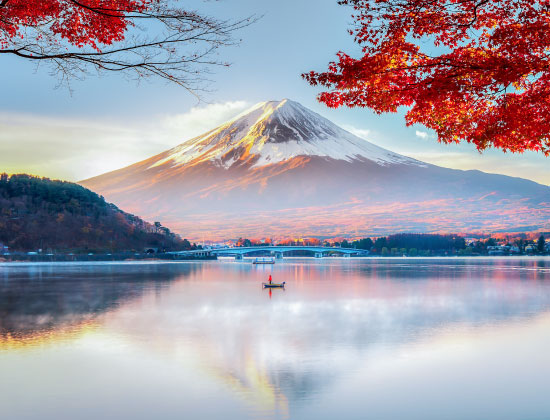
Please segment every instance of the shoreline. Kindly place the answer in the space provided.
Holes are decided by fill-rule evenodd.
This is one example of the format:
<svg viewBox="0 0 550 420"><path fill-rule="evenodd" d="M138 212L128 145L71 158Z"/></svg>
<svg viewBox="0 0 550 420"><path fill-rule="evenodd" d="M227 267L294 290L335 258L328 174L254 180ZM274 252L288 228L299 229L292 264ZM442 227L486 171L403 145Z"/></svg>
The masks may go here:
<svg viewBox="0 0 550 420"><path fill-rule="evenodd" d="M248 264L255 258L251 257L246 257L242 260L236 260L232 257L222 257L217 259L213 258L181 258L175 259L171 258L109 259L99 259L89 260L81 259L56 261L44 260L4 260L0 257L0 266L21 265L80 265L119 264L169 264L195 262L208 262L212 261L244 263ZM550 255L520 255L518 256L439 256L405 257L370 256L360 257L327 257L319 258L298 256L300 257L285 257L279 264L285 260L300 260L320 262L336 260L353 261L384 261L427 260L435 261L436 260L525 260L550 260Z"/></svg>

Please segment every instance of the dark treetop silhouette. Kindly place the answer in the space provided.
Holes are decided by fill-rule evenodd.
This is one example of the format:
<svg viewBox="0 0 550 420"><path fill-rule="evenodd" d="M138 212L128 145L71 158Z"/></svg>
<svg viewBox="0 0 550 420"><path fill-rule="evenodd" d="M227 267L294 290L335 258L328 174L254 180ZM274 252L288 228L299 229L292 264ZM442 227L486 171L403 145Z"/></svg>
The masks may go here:
<svg viewBox="0 0 550 420"><path fill-rule="evenodd" d="M14 175L0 174L0 241L9 246L11 250L34 250L38 248L64 250L100 250L107 251L140 250L152 246L161 249L180 249L183 244L180 238L159 224L150 224L137 217L122 211L93 192L79 185L68 182L52 180L25 175Z"/></svg>

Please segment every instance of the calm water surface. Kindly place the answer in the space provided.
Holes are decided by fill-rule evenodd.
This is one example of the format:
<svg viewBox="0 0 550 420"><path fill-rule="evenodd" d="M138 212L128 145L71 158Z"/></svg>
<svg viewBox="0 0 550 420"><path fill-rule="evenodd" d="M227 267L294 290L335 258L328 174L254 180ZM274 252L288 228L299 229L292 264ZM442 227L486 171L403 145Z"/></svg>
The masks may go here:
<svg viewBox="0 0 550 420"><path fill-rule="evenodd" d="M550 419L550 259L388 259L287 259L273 266L254 266L248 261L215 261L200 263L164 263L0 264L0 419L370 419L445 420L449 419L518 420ZM271 272L275 281L287 281L287 290L261 290L261 284Z"/></svg>

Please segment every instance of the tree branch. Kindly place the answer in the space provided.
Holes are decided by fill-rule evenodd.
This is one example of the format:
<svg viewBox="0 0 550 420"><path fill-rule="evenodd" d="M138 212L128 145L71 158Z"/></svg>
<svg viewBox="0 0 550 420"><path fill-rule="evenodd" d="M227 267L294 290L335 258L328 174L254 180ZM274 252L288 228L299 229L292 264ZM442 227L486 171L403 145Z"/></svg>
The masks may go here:
<svg viewBox="0 0 550 420"><path fill-rule="evenodd" d="M49 62L62 81L84 77L93 69L98 72L108 71L128 73L139 80L151 76L158 77L179 85L192 92L203 91L201 82L209 82L204 76L210 73L209 68L220 67L229 65L214 56L219 48L238 44L233 37L233 33L256 22L260 17L252 16L234 21L216 19L194 12L168 6L163 2L143 2L144 8L132 6L134 10L126 10L123 5L134 4L120 1L120 8L107 8L90 6L78 0L64 0L72 5L78 24L71 33L60 30L72 16L57 11L57 15L40 15L36 17L2 15L0 23L0 54L10 54L36 62ZM10 0L0 0L0 9ZM71 8L70 4L63 7Z"/></svg>

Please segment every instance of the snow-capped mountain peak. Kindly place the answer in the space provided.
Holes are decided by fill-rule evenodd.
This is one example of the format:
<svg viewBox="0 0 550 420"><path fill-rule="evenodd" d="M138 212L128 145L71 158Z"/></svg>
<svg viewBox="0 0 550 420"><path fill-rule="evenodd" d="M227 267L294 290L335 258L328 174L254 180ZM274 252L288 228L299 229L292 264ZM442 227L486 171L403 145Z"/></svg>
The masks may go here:
<svg viewBox="0 0 550 420"><path fill-rule="evenodd" d="M473 171L462 171L425 164L378 147L350 133L292 100L260 103L217 128L165 152L124 168L86 180L81 183L124 209L150 220L157 220L191 239L208 238L215 240L244 237L254 238L312 236L335 237L354 235L380 236L398 232L479 232L532 230L549 231L550 188L527 180Z"/></svg>
<svg viewBox="0 0 550 420"><path fill-rule="evenodd" d="M202 135L189 140L162 154L150 167L156 167L162 165L176 166L201 163L209 160L216 165L227 169L234 165L246 164L255 167L279 163L300 156L314 156L345 161L366 160L382 165L395 164L424 165L422 162L388 151L350 133L298 103L287 99L280 101L271 101L258 103L221 126Z"/></svg>

